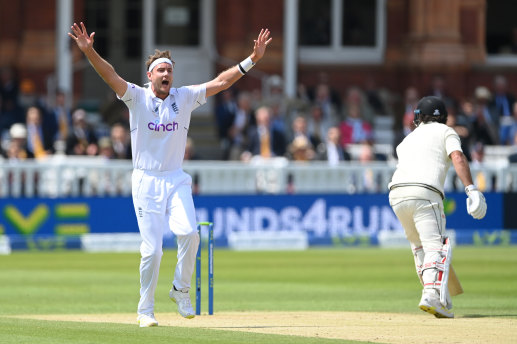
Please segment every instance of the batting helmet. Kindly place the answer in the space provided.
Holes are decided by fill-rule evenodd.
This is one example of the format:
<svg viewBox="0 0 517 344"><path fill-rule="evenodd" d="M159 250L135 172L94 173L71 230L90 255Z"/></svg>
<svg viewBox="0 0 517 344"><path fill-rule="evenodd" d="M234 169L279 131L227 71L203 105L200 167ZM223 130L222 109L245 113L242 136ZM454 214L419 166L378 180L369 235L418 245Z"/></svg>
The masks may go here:
<svg viewBox="0 0 517 344"><path fill-rule="evenodd" d="M415 116L414 120L415 126L422 122L426 123L427 122L434 121L445 124L447 120L447 110L444 102L439 98L435 96L426 96L421 99L418 103L416 108L414 111Z"/></svg>

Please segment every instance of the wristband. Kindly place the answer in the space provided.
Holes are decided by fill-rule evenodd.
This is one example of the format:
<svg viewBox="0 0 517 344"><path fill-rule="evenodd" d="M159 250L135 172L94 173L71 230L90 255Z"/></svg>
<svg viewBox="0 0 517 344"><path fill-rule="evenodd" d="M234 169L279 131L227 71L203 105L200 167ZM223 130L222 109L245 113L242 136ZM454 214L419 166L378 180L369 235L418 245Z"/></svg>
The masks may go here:
<svg viewBox="0 0 517 344"><path fill-rule="evenodd" d="M467 195L468 195L470 191L477 190L477 187L475 185L471 184L472 185L467 185L469 186L465 187L465 191Z"/></svg>
<svg viewBox="0 0 517 344"><path fill-rule="evenodd" d="M237 65L239 70L242 75L244 75L255 65L251 59L251 57L247 57L247 58Z"/></svg>

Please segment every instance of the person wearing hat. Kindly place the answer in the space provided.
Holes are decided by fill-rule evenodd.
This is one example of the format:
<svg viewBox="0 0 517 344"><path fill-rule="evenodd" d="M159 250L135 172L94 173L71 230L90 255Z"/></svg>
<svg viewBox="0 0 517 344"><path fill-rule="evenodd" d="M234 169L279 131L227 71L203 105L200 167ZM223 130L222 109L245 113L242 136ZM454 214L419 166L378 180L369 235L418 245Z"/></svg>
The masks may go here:
<svg viewBox="0 0 517 344"><path fill-rule="evenodd" d="M419 308L439 318L453 318L451 297L462 292L461 287L450 265L452 257L452 250L449 239L446 235L446 222L443 203L445 179L451 163L464 186L467 197L467 211L474 219L481 219L485 216L487 208L484 196L474 185L468 161L462 151L459 135L445 124L447 120L447 111L443 101L433 96L421 98L414 112L415 130L406 136L397 148L398 163L389 186L389 202L404 230L413 252L417 273L423 286L422 297L419 304Z"/></svg>
<svg viewBox="0 0 517 344"><path fill-rule="evenodd" d="M474 112L475 116L473 121L474 141L481 142L486 145L495 145L499 144L500 113L495 106L491 104L492 95L489 89L484 86L477 86L474 92L475 98Z"/></svg>
<svg viewBox="0 0 517 344"><path fill-rule="evenodd" d="M29 159L35 158L33 154L27 150L27 130L25 125L21 123L14 123L10 128L9 132L10 140L7 146L5 154L7 159L14 161Z"/></svg>

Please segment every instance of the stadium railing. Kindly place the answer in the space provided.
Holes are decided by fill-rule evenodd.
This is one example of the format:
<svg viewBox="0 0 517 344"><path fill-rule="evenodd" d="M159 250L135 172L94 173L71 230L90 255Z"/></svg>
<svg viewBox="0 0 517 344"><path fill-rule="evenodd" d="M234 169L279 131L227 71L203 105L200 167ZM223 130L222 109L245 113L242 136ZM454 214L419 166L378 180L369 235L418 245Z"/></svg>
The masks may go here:
<svg viewBox="0 0 517 344"><path fill-rule="evenodd" d="M387 185L396 166L396 161L363 163L355 162L346 162L332 167L324 162L313 162L297 163L281 158L265 160L253 160L247 163L234 161L186 161L183 169L193 177L194 193L205 194L237 194L334 193L354 194L359 193L388 193ZM106 196L131 196L132 161L122 160L108 160L97 157L85 157L55 156L44 161L33 160L20 162L0 161L0 197L83 197ZM517 164L485 164L471 166L473 177L478 185L482 184L483 192L517 192ZM448 173L445 188L446 192L457 190L462 192L463 188L452 167Z"/></svg>

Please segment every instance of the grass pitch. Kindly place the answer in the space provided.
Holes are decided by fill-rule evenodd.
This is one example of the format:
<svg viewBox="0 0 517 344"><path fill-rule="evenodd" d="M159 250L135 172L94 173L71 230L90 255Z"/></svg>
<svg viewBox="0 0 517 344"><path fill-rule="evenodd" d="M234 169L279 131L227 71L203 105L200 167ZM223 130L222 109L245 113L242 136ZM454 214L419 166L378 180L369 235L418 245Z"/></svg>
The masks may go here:
<svg viewBox="0 0 517 344"><path fill-rule="evenodd" d="M150 329L139 329L136 324L96 323L19 319L17 315L132 313L136 319L136 306L139 298L138 253L95 254L79 252L47 252L43 253L17 252L9 256L0 256L0 343L135 343L147 342L226 343L333 343L337 340L293 336L286 336L175 326L166 326ZM345 248L341 249L312 249L300 252L239 252L224 250L215 250L215 312L299 312L306 311L383 312L422 315L417 306L422 291L414 271L413 258L409 249ZM504 247L455 247L453 264L466 293L453 299L456 318L482 318L517 319L517 246ZM174 251L166 251L163 257L155 305L158 321L160 313L176 312L176 306L167 298L176 262ZM207 309L207 280L206 255L203 255L203 312ZM358 343L353 341L338 342Z"/></svg>

